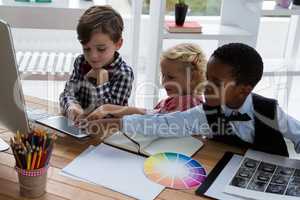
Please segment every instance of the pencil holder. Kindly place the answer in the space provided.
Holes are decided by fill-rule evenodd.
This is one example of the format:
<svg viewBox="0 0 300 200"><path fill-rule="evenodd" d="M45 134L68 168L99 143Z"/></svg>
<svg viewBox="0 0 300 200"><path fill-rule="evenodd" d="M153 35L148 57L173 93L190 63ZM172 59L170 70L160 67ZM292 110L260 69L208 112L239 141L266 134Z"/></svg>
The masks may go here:
<svg viewBox="0 0 300 200"><path fill-rule="evenodd" d="M56 137L56 133L51 133L44 129L40 129L32 127L32 129L29 133L25 134L21 133L18 130L14 137L10 138L10 146L16 161L16 166L15 168L18 174L19 183L20 187L20 192L21 196L26 197L33 198L38 197L44 194L46 185L47 175L47 171L53 148Z"/></svg>
<svg viewBox="0 0 300 200"><path fill-rule="evenodd" d="M18 175L20 190L20 195L27 198L34 198L42 196L45 192L46 185L47 179L47 174L48 166L42 168L33 170L19 169L21 168L16 167L16 172L17 170Z"/></svg>

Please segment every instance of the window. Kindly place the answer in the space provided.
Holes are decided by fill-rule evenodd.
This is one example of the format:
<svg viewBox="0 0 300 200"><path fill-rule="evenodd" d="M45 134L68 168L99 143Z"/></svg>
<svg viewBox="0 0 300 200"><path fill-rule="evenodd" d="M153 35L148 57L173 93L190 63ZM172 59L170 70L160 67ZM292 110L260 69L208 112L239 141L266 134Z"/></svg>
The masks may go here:
<svg viewBox="0 0 300 200"><path fill-rule="evenodd" d="M220 0L186 0L186 4L190 6L189 7L188 15L193 16L219 16L220 14L220 10L222 1ZM174 15L174 7L177 0L166 0L166 14L169 15ZM149 10L150 0L145 0L143 6L143 14L149 14Z"/></svg>

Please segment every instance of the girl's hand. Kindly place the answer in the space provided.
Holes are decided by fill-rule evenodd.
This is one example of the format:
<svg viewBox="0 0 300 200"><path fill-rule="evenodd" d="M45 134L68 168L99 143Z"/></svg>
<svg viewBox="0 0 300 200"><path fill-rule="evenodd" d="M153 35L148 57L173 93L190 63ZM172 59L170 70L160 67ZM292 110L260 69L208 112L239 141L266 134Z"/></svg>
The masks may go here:
<svg viewBox="0 0 300 200"><path fill-rule="evenodd" d="M68 109L67 112L67 118L73 121L74 122L76 122L84 116L84 111L79 104L71 104Z"/></svg>

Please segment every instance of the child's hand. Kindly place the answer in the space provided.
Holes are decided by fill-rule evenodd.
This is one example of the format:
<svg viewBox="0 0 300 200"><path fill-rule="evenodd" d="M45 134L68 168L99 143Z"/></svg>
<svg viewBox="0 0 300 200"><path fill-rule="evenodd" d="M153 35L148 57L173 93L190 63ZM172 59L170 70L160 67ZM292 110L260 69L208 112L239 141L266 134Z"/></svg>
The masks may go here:
<svg viewBox="0 0 300 200"><path fill-rule="evenodd" d="M104 69L101 69L96 71L97 75L97 85L102 85L104 83L109 81L109 75L108 71Z"/></svg>
<svg viewBox="0 0 300 200"><path fill-rule="evenodd" d="M90 78L97 79L97 75L95 70L91 69L85 76L88 78Z"/></svg>
<svg viewBox="0 0 300 200"><path fill-rule="evenodd" d="M107 109L107 105L103 105L99 107L89 114L86 118L86 120L90 121L95 120L102 119L106 117L107 117L107 115L111 116L112 118L112 115L110 115L110 111L111 110Z"/></svg>
<svg viewBox="0 0 300 200"><path fill-rule="evenodd" d="M97 80L97 85L101 85L106 82L109 81L109 74L107 70L103 69L92 69L86 74L86 78L87 77L93 78Z"/></svg>
<svg viewBox="0 0 300 200"><path fill-rule="evenodd" d="M67 111L67 117L71 120L75 122L76 122L84 116L84 111L79 104L74 104L70 105Z"/></svg>

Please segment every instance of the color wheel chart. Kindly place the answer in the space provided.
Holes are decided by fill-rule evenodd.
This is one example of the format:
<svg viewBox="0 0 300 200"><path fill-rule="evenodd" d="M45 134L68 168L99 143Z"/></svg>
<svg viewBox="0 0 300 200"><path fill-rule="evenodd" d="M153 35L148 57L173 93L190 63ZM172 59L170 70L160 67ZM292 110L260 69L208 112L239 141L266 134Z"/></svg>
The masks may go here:
<svg viewBox="0 0 300 200"><path fill-rule="evenodd" d="M206 178L206 172L204 168L195 160L190 157L186 156L182 154L166 152L164 153L159 153L152 156L147 159L144 164L144 172L147 177L151 180L167 187L178 189L190 189L198 186L202 184Z"/></svg>

